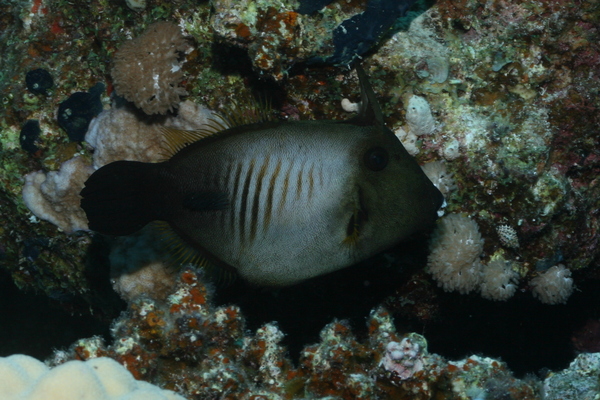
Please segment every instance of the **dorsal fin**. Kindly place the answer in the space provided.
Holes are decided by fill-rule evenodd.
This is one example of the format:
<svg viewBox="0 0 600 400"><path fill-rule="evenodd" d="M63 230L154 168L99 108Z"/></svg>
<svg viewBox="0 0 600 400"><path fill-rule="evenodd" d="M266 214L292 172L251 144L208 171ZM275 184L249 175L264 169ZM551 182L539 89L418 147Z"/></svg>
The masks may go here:
<svg viewBox="0 0 600 400"><path fill-rule="evenodd" d="M183 130L171 127L162 127L161 130L164 139L162 145L163 148L162 161L166 161L182 149L193 143L228 129L228 126L214 119L202 129L196 130Z"/></svg>
<svg viewBox="0 0 600 400"><path fill-rule="evenodd" d="M362 126L382 126L384 125L382 112L366 74L362 67L357 63L355 67L358 77L361 90L361 101L358 115L347 121L347 123Z"/></svg>
<svg viewBox="0 0 600 400"><path fill-rule="evenodd" d="M229 129L245 125L273 121L276 119L270 111L271 110L269 102L265 101L252 101L242 104L232 101L230 105L223 108L219 113L215 113L206 126L201 129L195 130L183 130L171 127L162 127L161 130L164 139L163 144L163 161L167 160L184 148L191 144L211 136L217 135L220 133Z"/></svg>

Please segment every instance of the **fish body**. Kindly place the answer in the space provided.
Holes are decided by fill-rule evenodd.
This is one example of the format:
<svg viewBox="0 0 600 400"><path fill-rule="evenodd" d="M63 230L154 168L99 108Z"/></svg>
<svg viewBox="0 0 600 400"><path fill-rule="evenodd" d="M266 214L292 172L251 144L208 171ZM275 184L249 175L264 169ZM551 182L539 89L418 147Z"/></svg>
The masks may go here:
<svg viewBox="0 0 600 400"><path fill-rule="evenodd" d="M165 220L182 240L210 259L235 268L241 276L253 283L264 285L288 285L351 265L388 248L418 231L428 229L434 222L443 198L392 132L378 123L364 124L368 111L362 110L363 115L349 121L262 122L230 128L184 147L165 162L152 164L123 161L106 165L91 176L82 192L82 207L87 213L91 229L110 234L130 234L152 220Z"/></svg>

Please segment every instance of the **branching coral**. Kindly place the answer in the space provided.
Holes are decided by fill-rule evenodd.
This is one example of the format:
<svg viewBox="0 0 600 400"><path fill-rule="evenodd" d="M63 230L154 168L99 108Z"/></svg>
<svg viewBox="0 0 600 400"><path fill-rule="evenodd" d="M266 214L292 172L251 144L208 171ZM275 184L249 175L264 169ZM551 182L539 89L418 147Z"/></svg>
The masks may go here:
<svg viewBox="0 0 600 400"><path fill-rule="evenodd" d="M180 60L189 47L178 26L168 22L158 22L149 26L142 35L122 45L114 56L114 66L111 73L116 91L148 114L164 114L178 107L181 97L188 93L179 85L183 77L182 64Z"/></svg>

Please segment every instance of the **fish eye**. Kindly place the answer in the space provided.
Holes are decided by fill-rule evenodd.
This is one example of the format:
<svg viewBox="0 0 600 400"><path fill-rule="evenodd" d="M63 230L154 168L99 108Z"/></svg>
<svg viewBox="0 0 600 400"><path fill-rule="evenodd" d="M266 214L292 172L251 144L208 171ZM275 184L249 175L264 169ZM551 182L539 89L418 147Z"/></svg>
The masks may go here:
<svg viewBox="0 0 600 400"><path fill-rule="evenodd" d="M387 151L381 147L375 147L370 149L365 153L364 158L365 163L368 168L374 171L380 171L384 169L388 164L389 156Z"/></svg>

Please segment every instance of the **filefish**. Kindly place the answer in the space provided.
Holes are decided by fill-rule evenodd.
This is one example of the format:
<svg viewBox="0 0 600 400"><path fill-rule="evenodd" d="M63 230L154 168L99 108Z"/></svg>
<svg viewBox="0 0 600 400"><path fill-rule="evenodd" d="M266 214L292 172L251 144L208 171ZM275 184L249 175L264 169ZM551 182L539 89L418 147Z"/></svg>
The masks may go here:
<svg viewBox="0 0 600 400"><path fill-rule="evenodd" d="M81 205L87 216L91 230L110 235L128 235L140 229L152 221L164 221L181 241L217 265L232 267L246 280L256 285L275 286L290 285L349 266L385 250L418 232L431 229L444 198L390 129L384 126L382 114L366 75L359 65L357 69L361 88L361 103L358 115L346 121L271 121L260 118L254 123L229 115L229 127L216 120L211 129L195 131L181 131L165 128L165 133L172 155L167 161L156 163L117 161L100 168L90 176L81 192Z"/></svg>

